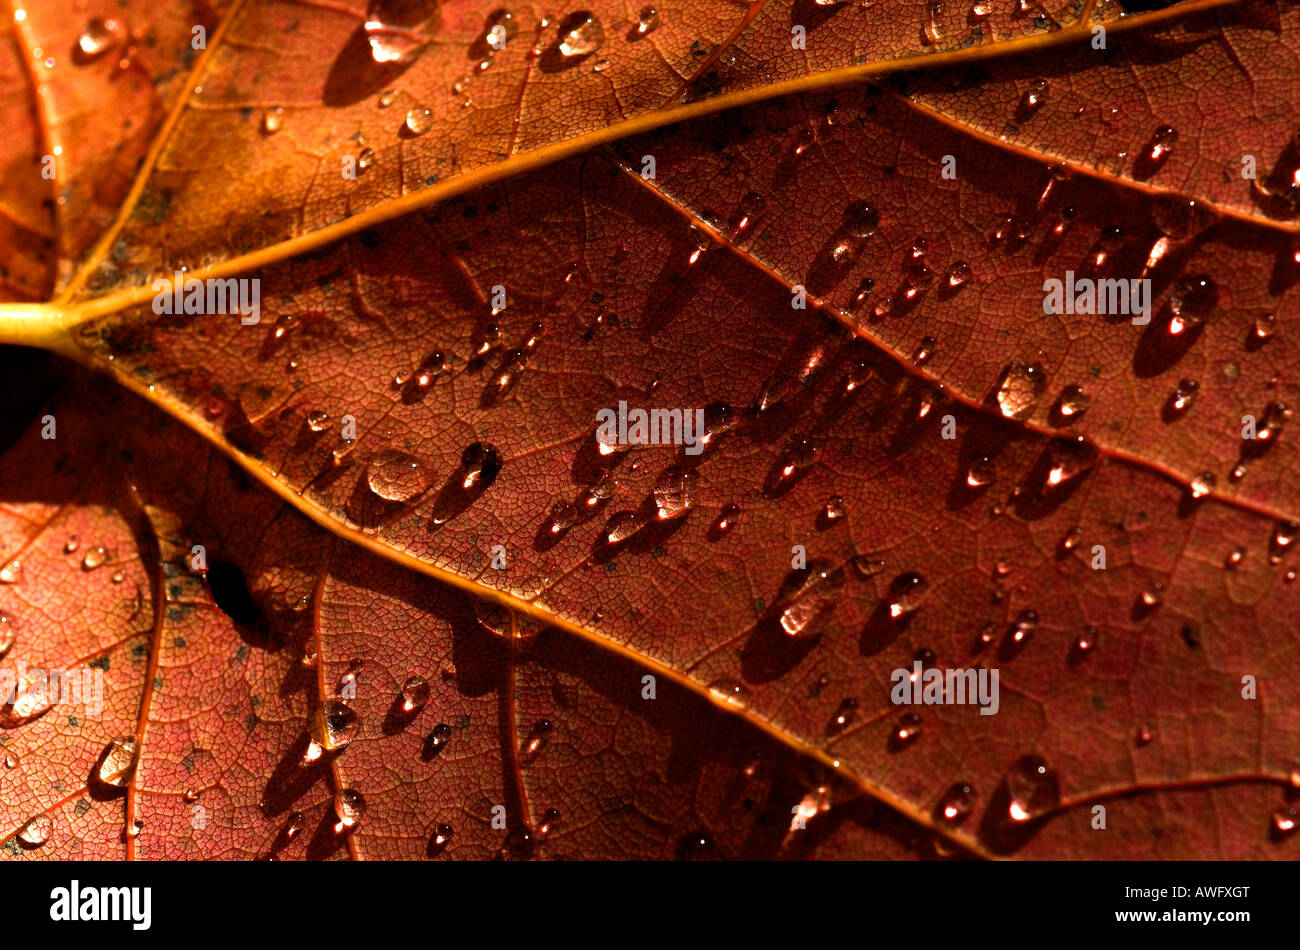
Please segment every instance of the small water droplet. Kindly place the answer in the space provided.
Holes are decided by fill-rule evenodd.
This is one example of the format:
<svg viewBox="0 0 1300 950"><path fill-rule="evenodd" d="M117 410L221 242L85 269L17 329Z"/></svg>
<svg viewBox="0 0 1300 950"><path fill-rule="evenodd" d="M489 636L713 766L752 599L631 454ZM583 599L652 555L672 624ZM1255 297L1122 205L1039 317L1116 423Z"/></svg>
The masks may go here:
<svg viewBox="0 0 1300 950"><path fill-rule="evenodd" d="M946 283L950 288L955 289L963 287L972 278L972 269L968 263L964 261L956 261L949 266L946 272Z"/></svg>
<svg viewBox="0 0 1300 950"><path fill-rule="evenodd" d="M888 593L888 609L891 619L899 619L917 610L921 605L929 591L929 583L920 573L909 572L900 575L892 581Z"/></svg>
<svg viewBox="0 0 1300 950"><path fill-rule="evenodd" d="M382 92L378 99L378 108L387 108L393 104L398 95L397 89L389 89Z"/></svg>
<svg viewBox="0 0 1300 950"><path fill-rule="evenodd" d="M891 743L897 747L909 745L921 734L922 722L920 715L916 713L904 713L899 718L891 735Z"/></svg>
<svg viewBox="0 0 1300 950"><path fill-rule="evenodd" d="M433 127L434 121L433 111L426 106L421 104L411 107L405 118L404 127L412 136L420 136L425 134Z"/></svg>
<svg viewBox="0 0 1300 950"><path fill-rule="evenodd" d="M283 120L284 110L281 106L268 110L263 114L261 126L262 132L268 135L273 134L281 128Z"/></svg>
<svg viewBox="0 0 1300 950"><path fill-rule="evenodd" d="M1009 796L1008 815L1013 822L1024 822L1039 817L1056 806L1060 799L1058 778L1041 757L1031 755L1021 758L1006 776L1006 789Z"/></svg>
<svg viewBox="0 0 1300 950"><path fill-rule="evenodd" d="M1164 583L1156 582L1142 591L1140 598L1142 605L1146 608L1153 608L1158 606L1163 602L1164 596Z"/></svg>
<svg viewBox="0 0 1300 950"><path fill-rule="evenodd" d="M107 785L120 788L126 786L134 773L138 759L139 746L134 736L124 735L110 741L101 754L96 774L99 781Z"/></svg>
<svg viewBox="0 0 1300 950"><path fill-rule="evenodd" d="M385 449L370 459L367 470L367 484L373 493L386 501L405 502L424 492L430 486L432 477L425 465L411 455L392 449Z"/></svg>
<svg viewBox="0 0 1300 950"><path fill-rule="evenodd" d="M1170 397L1168 405L1170 412L1180 415L1190 409L1195 401L1199 385L1196 380L1184 378L1178 384Z"/></svg>
<svg viewBox="0 0 1300 950"><path fill-rule="evenodd" d="M364 172L374 165L376 158L373 149L366 147L361 150L356 157L357 171Z"/></svg>
<svg viewBox="0 0 1300 950"><path fill-rule="evenodd" d="M462 454L461 465L463 475L461 486L464 490L482 490L493 483L503 464L499 451L491 443L477 442L466 447Z"/></svg>
<svg viewBox="0 0 1300 950"><path fill-rule="evenodd" d="M1091 403L1091 398L1079 384L1072 383L1067 385L1061 392L1054 407L1054 413L1060 420L1074 420L1087 411Z"/></svg>
<svg viewBox="0 0 1300 950"><path fill-rule="evenodd" d="M850 563L859 577L864 579L873 576L882 572L886 566L886 562L881 559L873 558L860 554L856 554L850 559Z"/></svg>
<svg viewBox="0 0 1300 950"><path fill-rule="evenodd" d="M1098 458L1098 451L1092 443L1081 437L1060 437L1052 440L1048 446L1048 454L1051 464L1047 474L1045 488L1049 489L1056 488L1091 470Z"/></svg>
<svg viewBox="0 0 1300 950"><path fill-rule="evenodd" d="M1199 499L1211 493L1215 487L1216 479L1213 473L1208 471L1202 471L1193 477L1190 484L1190 491L1192 499Z"/></svg>
<svg viewBox="0 0 1300 950"><path fill-rule="evenodd" d="M723 507L714 523L714 528L717 533L722 534L730 531L735 525L739 517L741 509L736 504L728 504ZM3 655L3 651L0 651L0 655Z"/></svg>
<svg viewBox="0 0 1300 950"><path fill-rule="evenodd" d="M306 824L306 819L304 814L300 811L294 811L288 815L284 829L284 834L285 838L290 840L299 834L304 828Z"/></svg>
<svg viewBox="0 0 1300 950"><path fill-rule="evenodd" d="M416 712L426 705L430 697L430 685L424 678L418 675L412 675L406 679L401 688L402 700L402 711L408 715Z"/></svg>
<svg viewBox="0 0 1300 950"><path fill-rule="evenodd" d="M557 536L565 531L575 523L578 513L574 505L565 502L556 502L552 507L548 515L547 530L550 535Z"/></svg>
<svg viewBox="0 0 1300 950"><path fill-rule="evenodd" d="M939 818L949 824L960 824L972 811L977 797L972 787L965 783L955 783L944 794L937 805L936 812Z"/></svg>
<svg viewBox="0 0 1300 950"><path fill-rule="evenodd" d="M1300 820L1300 810L1295 807L1284 807L1275 811L1272 816L1272 825L1276 834L1280 836L1289 835L1295 831Z"/></svg>
<svg viewBox="0 0 1300 950"><path fill-rule="evenodd" d="M831 522L837 521L843 518L847 514L847 509L843 498L839 496L834 496L827 501L823 512L826 521Z"/></svg>
<svg viewBox="0 0 1300 950"><path fill-rule="evenodd" d="M350 830L358 826L364 818L367 810L367 805L363 795L354 789L348 788L342 788L335 794L334 805L335 813L339 820L335 828L336 832Z"/></svg>
<svg viewBox="0 0 1300 950"><path fill-rule="evenodd" d="M833 714L827 728L828 734L838 734L848 727L854 720L858 706L858 701L853 698L844 698Z"/></svg>
<svg viewBox="0 0 1300 950"><path fill-rule="evenodd" d="M1037 612L1027 608L1019 613L1009 632L1010 643L1015 646L1022 646L1030 639L1037 630L1039 625L1039 618Z"/></svg>
<svg viewBox="0 0 1300 950"><path fill-rule="evenodd" d="M191 787L184 790L182 797L184 802L192 804L198 800L200 793L196 788Z"/></svg>
<svg viewBox="0 0 1300 950"><path fill-rule="evenodd" d="M80 541L79 536L74 534L67 538L63 547L64 554L69 554L73 553L78 549Z"/></svg>
<svg viewBox="0 0 1300 950"><path fill-rule="evenodd" d="M1232 549L1225 558L1225 566L1229 568L1233 568L1240 564L1246 553L1244 548L1237 546Z"/></svg>
<svg viewBox="0 0 1300 950"><path fill-rule="evenodd" d="M966 485L971 488L984 488L995 479L996 471L992 458L986 456L980 456L972 459L967 469Z"/></svg>
<svg viewBox="0 0 1300 950"><path fill-rule="evenodd" d="M308 413L306 417L306 424L310 431L315 432L321 432L329 425L329 415L325 412L321 410L313 410Z"/></svg>
<svg viewBox="0 0 1300 950"><path fill-rule="evenodd" d="M1159 164L1166 160L1169 154L1179 137L1178 131L1170 125L1160 125L1153 132L1145 153L1145 158L1152 163Z"/></svg>
<svg viewBox="0 0 1300 950"><path fill-rule="evenodd" d="M123 42L127 36L127 29L121 21L110 18L95 17L89 20L77 37L76 53L80 61L87 62L98 58Z"/></svg>
<svg viewBox="0 0 1300 950"><path fill-rule="evenodd" d="M103 565L108 560L108 551L102 546L98 545L87 550L81 562L82 569L88 571L93 570Z"/></svg>
<svg viewBox="0 0 1300 950"><path fill-rule="evenodd" d="M1093 626L1088 626L1085 631L1076 637L1073 646L1075 653L1079 655L1085 655L1091 652L1096 648L1098 635L1097 629Z"/></svg>
<svg viewBox="0 0 1300 950"><path fill-rule="evenodd" d="M603 26L592 12L583 10L569 14L559 26L559 37L558 50L565 59L589 55L599 49L605 38Z"/></svg>
<svg viewBox="0 0 1300 950"><path fill-rule="evenodd" d="M528 734L521 743L520 756L521 762L526 764L532 761L545 745L553 729L553 724L548 720L543 719L538 721L533 725Z"/></svg>
<svg viewBox="0 0 1300 950"><path fill-rule="evenodd" d="M644 36L652 32L659 27L661 20L660 15L654 7L646 6L640 10L635 28L635 32L637 36Z"/></svg>
<svg viewBox="0 0 1300 950"><path fill-rule="evenodd" d="M1022 98L1022 111L1029 113L1035 112L1043 106L1048 98L1050 90L1049 84L1046 79L1036 78L1030 81L1029 86Z"/></svg>

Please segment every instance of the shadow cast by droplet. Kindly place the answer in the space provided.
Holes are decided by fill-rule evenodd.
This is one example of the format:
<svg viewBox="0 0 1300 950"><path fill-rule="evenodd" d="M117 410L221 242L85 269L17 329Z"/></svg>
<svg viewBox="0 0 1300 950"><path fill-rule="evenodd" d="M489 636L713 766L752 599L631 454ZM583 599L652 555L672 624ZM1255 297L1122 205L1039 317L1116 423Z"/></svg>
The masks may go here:
<svg viewBox="0 0 1300 950"><path fill-rule="evenodd" d="M304 730L284 752L264 786L259 806L262 816L268 818L288 812L293 804L309 789L328 775L329 756L324 756L312 763L303 763L310 741L308 733Z"/></svg>
<svg viewBox="0 0 1300 950"><path fill-rule="evenodd" d="M864 627L859 639L859 653L867 657L876 656L891 646L911 624L914 613L908 613L896 618L891 616L889 604L886 597L876 606Z"/></svg>
<svg viewBox="0 0 1300 950"><path fill-rule="evenodd" d="M364 26L358 26L334 60L327 75L322 93L324 105L331 107L343 107L353 105L376 94L392 84L408 70L419 57L415 56L403 63L391 62L382 64L375 62Z"/></svg>

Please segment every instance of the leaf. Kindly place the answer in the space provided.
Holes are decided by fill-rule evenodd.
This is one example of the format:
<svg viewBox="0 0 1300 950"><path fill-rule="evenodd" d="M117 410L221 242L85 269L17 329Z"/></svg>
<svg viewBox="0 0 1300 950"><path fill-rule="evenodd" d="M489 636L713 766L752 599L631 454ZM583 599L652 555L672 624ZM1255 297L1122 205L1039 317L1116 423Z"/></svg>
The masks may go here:
<svg viewBox="0 0 1300 950"><path fill-rule="evenodd" d="M379 44L415 44L409 60L377 67L359 8L240 3L227 12L174 99L112 224L57 226L57 298L0 310L0 339L45 346L63 357L64 388L0 461L6 504L0 605L20 627L8 660L55 665L107 657L105 715L69 734L56 709L4 731L19 766L1 775L12 833L37 814L54 818L56 833L26 856L543 857L1282 857L1296 846L1270 825L1297 768L1293 577L1296 462L1285 425L1293 373L1287 332L1261 317L1289 311L1295 274L1289 225L1217 175L1250 147L1266 184L1294 123L1261 92L1258 122L1212 131L1234 103L1232 83L1185 86L1226 56L1260 83L1296 22L1294 7L1190 3L1124 18L1114 4L980 15L915 5L762 4L668 12L642 36L623 10L589 10L604 34L597 46L589 24L441 5L438 25L381 32ZM1073 101L1104 103L1118 62L1163 91L1116 132L1129 147L1152 117L1177 114L1177 143L1150 168L1107 164L1101 115L1072 118ZM601 451L597 411L619 405L708 409L708 446ZM1044 280L1072 273L1152 280L1151 320L1043 313ZM157 283L185 265L198 277L258 279L262 320L156 312ZM998 669L999 706L895 704L890 678L913 667ZM141 750L123 793L96 782L97 758L117 734ZM354 828L335 798L350 790L367 803ZM355 179L333 177L367 147L374 153ZM102 567L77 560L89 538L109 556ZM1117 43L1089 59L1096 23ZM124 134L116 154L142 156L141 137ZM790 50L791 26L807 26L808 50ZM1246 414L1267 438L1241 439Z"/></svg>

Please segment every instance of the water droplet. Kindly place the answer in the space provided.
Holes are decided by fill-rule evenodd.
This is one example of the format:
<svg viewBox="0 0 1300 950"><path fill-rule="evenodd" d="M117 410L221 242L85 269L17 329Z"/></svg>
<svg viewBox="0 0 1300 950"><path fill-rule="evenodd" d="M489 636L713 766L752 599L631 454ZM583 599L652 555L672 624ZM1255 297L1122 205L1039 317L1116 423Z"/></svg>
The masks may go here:
<svg viewBox="0 0 1300 950"><path fill-rule="evenodd" d="M1169 154L1179 137L1177 130L1168 125L1161 125L1155 129L1146 150L1145 157L1149 162L1159 164L1166 160Z"/></svg>
<svg viewBox="0 0 1300 950"><path fill-rule="evenodd" d="M51 818L44 815L40 815L31 818L21 826L16 836L23 846L31 848L39 847L49 841L53 828L53 822Z"/></svg>
<svg viewBox="0 0 1300 950"><path fill-rule="evenodd" d="M1043 106L1047 100L1050 91L1048 81L1039 77L1030 81L1029 86L1022 98L1022 111L1030 113L1035 112Z"/></svg>
<svg viewBox="0 0 1300 950"><path fill-rule="evenodd" d="M293 811L287 818L284 828L284 834L285 838L290 840L299 834L304 828L306 824L306 819L304 814L299 811Z"/></svg>
<svg viewBox="0 0 1300 950"><path fill-rule="evenodd" d="M552 507L548 516L548 533L553 536L557 536L572 526L577 518L577 510L573 505L565 502L556 502Z"/></svg>
<svg viewBox="0 0 1300 950"><path fill-rule="evenodd" d="M1153 608L1160 605L1163 601L1164 595L1164 587L1163 583L1157 582L1151 586L1143 590L1140 597L1142 605L1146 608Z"/></svg>
<svg viewBox="0 0 1300 950"><path fill-rule="evenodd" d="M197 801L200 795L199 791L196 788L190 787L183 792L182 798L185 803L193 803Z"/></svg>
<svg viewBox="0 0 1300 950"><path fill-rule="evenodd" d="M827 728L827 732L832 735L841 732L851 724L856 716L856 712L859 704L855 698L845 698L836 709Z"/></svg>
<svg viewBox="0 0 1300 950"><path fill-rule="evenodd" d="M278 131L282 126L284 110L281 106L268 110L263 114L261 126L262 132L269 135Z"/></svg>
<svg viewBox="0 0 1300 950"><path fill-rule="evenodd" d="M315 432L321 432L326 428L329 422L329 415L325 412L321 410L313 410L308 413L306 417L306 423L310 431Z"/></svg>
<svg viewBox="0 0 1300 950"><path fill-rule="evenodd" d="M99 781L107 785L120 788L126 786L134 773L138 759L139 746L134 736L124 735L116 738L109 742L101 754L96 774Z"/></svg>
<svg viewBox="0 0 1300 950"><path fill-rule="evenodd" d="M490 15L484 32L483 39L493 52L503 49L509 40L515 37L518 32L518 22L511 11L499 8Z"/></svg>
<svg viewBox="0 0 1300 950"><path fill-rule="evenodd" d="M76 52L80 61L87 62L98 58L120 44L126 39L127 31L123 23L117 19L96 17L87 22L78 36Z"/></svg>
<svg viewBox="0 0 1300 950"><path fill-rule="evenodd" d="M367 470L367 482L370 489L379 497L388 501L405 502L424 492L430 486L432 477L423 463L406 453L391 449L385 449L370 459Z"/></svg>
<svg viewBox="0 0 1300 950"><path fill-rule="evenodd" d="M956 783L947 790L940 800L936 809L937 816L945 822L954 825L962 822L972 812L977 796L970 784Z"/></svg>
<svg viewBox="0 0 1300 950"><path fill-rule="evenodd" d="M397 89L389 89L382 92L378 99L378 108L387 108L392 105L398 95Z"/></svg>
<svg viewBox="0 0 1300 950"><path fill-rule="evenodd" d="M950 265L946 272L946 283L950 288L955 289L962 287L972 278L972 270L969 264L964 261L956 261Z"/></svg>
<svg viewBox="0 0 1300 950"><path fill-rule="evenodd" d="M1170 289L1169 303L1172 316L1169 326L1169 332L1174 335L1202 324L1218 300L1217 288L1213 280L1203 274L1188 274L1178 278Z"/></svg>
<svg viewBox="0 0 1300 950"><path fill-rule="evenodd" d="M730 531L735 525L739 517L741 509L736 504L728 504L723 507L714 523L714 530L720 534ZM3 651L0 651L0 655L3 655Z"/></svg>
<svg viewBox="0 0 1300 950"><path fill-rule="evenodd" d="M1020 759L1006 777L1006 790L1009 796L1008 815L1013 822L1024 822L1039 817L1056 806L1060 799L1058 778L1041 757L1030 755Z"/></svg>
<svg viewBox="0 0 1300 950"><path fill-rule="evenodd" d="M888 593L888 610L891 618L898 619L915 611L920 607L929 590L929 584L921 574L914 572L909 572L898 576L891 583Z"/></svg>
<svg viewBox="0 0 1300 950"><path fill-rule="evenodd" d="M1150 743L1154 739L1155 735L1154 728L1144 723L1136 732L1136 740L1139 745L1144 746Z"/></svg>
<svg viewBox="0 0 1300 950"><path fill-rule="evenodd" d="M350 706L339 700L327 699L314 711L310 723L310 742L303 760L308 763L316 761L323 752L335 753L343 751L359 735L360 727L356 713Z"/></svg>
<svg viewBox="0 0 1300 950"><path fill-rule="evenodd" d="M1225 558L1225 566L1231 568L1235 567L1241 563L1246 553L1244 548L1238 546L1233 548Z"/></svg>
<svg viewBox="0 0 1300 950"><path fill-rule="evenodd" d="M1032 413L1035 404L1045 384L1044 371L1039 364L1025 364L1017 361L1009 364L1005 367L999 380L996 396L1000 411L1006 417L1016 419L1025 419Z"/></svg>
<svg viewBox="0 0 1300 950"><path fill-rule="evenodd" d="M430 700L430 687L428 681L418 675L411 675L403 684L401 689L402 699L402 709L404 713L409 715L419 710Z"/></svg>
<svg viewBox="0 0 1300 950"><path fill-rule="evenodd" d="M103 565L108 560L108 553L103 546L96 546L87 550L82 560L81 565L83 569L88 571L93 570Z"/></svg>
<svg viewBox="0 0 1300 950"><path fill-rule="evenodd" d="M879 218L877 208L866 202L856 202L845 209L842 221L832 238L830 255L836 264L846 265L860 255L865 242L876 233Z"/></svg>
<svg viewBox="0 0 1300 950"><path fill-rule="evenodd" d="M767 205L766 199L760 194L756 192L749 192L743 197L738 205L734 218L732 233L733 240L739 238L753 228L754 223L762 217Z"/></svg>
<svg viewBox="0 0 1300 950"><path fill-rule="evenodd" d="M577 11L567 16L559 27L559 40L558 51L566 58L579 57L589 55L599 49L605 38L604 29L595 15L588 11Z"/></svg>
<svg viewBox="0 0 1300 950"><path fill-rule="evenodd" d="M1079 384L1067 384L1060 394L1054 407L1054 413L1060 420L1073 420L1085 413L1091 404L1091 398Z"/></svg>
<svg viewBox="0 0 1300 950"><path fill-rule="evenodd" d="M1095 446L1083 437L1061 437L1052 440L1048 446L1048 454L1051 464L1046 477L1046 488L1050 489L1060 486L1090 470L1095 464L1098 457L1098 452Z"/></svg>
<svg viewBox="0 0 1300 950"><path fill-rule="evenodd" d="M1020 646L1027 642L1038 629L1039 621L1038 614L1033 610L1026 609L1019 613L1009 632L1010 643L1016 646Z"/></svg>
<svg viewBox="0 0 1300 950"><path fill-rule="evenodd" d="M704 418L703 433L698 440L707 447L715 445L719 437L734 427L737 423L737 415L732 405L724 401L715 401L706 406L704 410Z"/></svg>
<svg viewBox="0 0 1300 950"><path fill-rule="evenodd" d="M1168 408L1173 414L1181 414L1189 410L1195 401L1199 385L1195 380L1185 378L1180 381L1169 399Z"/></svg>
<svg viewBox="0 0 1300 950"><path fill-rule="evenodd" d="M1094 626L1088 626L1083 633L1076 637L1073 646L1074 651L1079 655L1085 655L1091 652L1095 649L1097 643L1098 631Z"/></svg>
<svg viewBox="0 0 1300 950"><path fill-rule="evenodd" d="M521 744L520 755L521 762L526 764L534 759L544 746L553 730L552 722L543 719L535 723Z"/></svg>
<svg viewBox="0 0 1300 950"><path fill-rule="evenodd" d="M778 484L787 483L814 465L820 457L821 450L820 445L805 437L797 437L785 446L777 464L777 474Z"/></svg>
<svg viewBox="0 0 1300 950"><path fill-rule="evenodd" d="M695 472L674 465L664 472L654 489L654 497L657 509L657 517L661 520L668 520L680 517L688 512L695 502Z"/></svg>
<svg viewBox="0 0 1300 950"><path fill-rule="evenodd" d="M461 488L465 490L482 490L493 483L503 464L499 451L491 443L477 442L468 446L462 453L461 464L463 475Z"/></svg>
<svg viewBox="0 0 1300 950"><path fill-rule="evenodd" d="M641 9L638 18L635 28L635 32L637 36L645 36L659 27L661 20L660 15L654 7L646 6Z"/></svg>
<svg viewBox="0 0 1300 950"><path fill-rule="evenodd" d="M436 827L431 843L433 848L434 853L441 853L446 847L454 833L454 829L451 825L444 823L440 823Z"/></svg>
<svg viewBox="0 0 1300 950"><path fill-rule="evenodd" d="M335 794L334 805L335 813L339 820L335 828L337 833L357 827L364 818L367 810L367 805L362 794L354 789L348 788L342 788Z"/></svg>
<svg viewBox="0 0 1300 950"><path fill-rule="evenodd" d="M1199 499L1209 494L1215 487L1216 479L1213 473L1208 471L1202 471L1192 478L1190 485L1190 491L1192 499Z"/></svg>
<svg viewBox="0 0 1300 950"><path fill-rule="evenodd" d="M421 104L415 106L409 110L405 118L404 127L412 136L422 136L432 128L434 121L432 110Z"/></svg>
<svg viewBox="0 0 1300 950"><path fill-rule="evenodd" d="M967 469L966 480L966 485L971 488L981 488L990 484L995 478L996 470L992 459L987 456L980 456L973 459Z"/></svg>
<svg viewBox="0 0 1300 950"><path fill-rule="evenodd" d="M1297 823L1300 818L1300 810L1294 807L1284 807L1275 811L1272 816L1272 824L1276 834L1282 836L1291 834L1297 827Z"/></svg>
<svg viewBox="0 0 1300 950"><path fill-rule="evenodd" d="M826 521L833 522L841 519L846 515L847 511L843 498L839 496L834 496L826 502L824 510L824 516Z"/></svg>
<svg viewBox="0 0 1300 950"><path fill-rule="evenodd" d="M912 360L919 365L923 365L928 362L933 357L937 342L933 336L925 336L918 344L912 355Z"/></svg>
<svg viewBox="0 0 1300 950"><path fill-rule="evenodd" d="M63 550L65 554L70 554L75 552L79 546L79 536L74 534L69 537L64 543Z"/></svg>
<svg viewBox="0 0 1300 950"><path fill-rule="evenodd" d="M821 621L834 611L839 599L837 591L843 582L843 571L838 568L810 566L808 570L799 573L803 576L796 590L784 599L786 603L779 617L780 626L787 636L794 638L811 634Z"/></svg>
<svg viewBox="0 0 1300 950"><path fill-rule="evenodd" d="M910 745L921 733L922 723L920 715L915 713L904 713L900 717L891 736L891 743L896 746Z"/></svg>
<svg viewBox="0 0 1300 950"><path fill-rule="evenodd" d="M411 62L424 48L430 39L427 31L433 28L436 11L436 0L371 0L367 8L364 28L374 62L379 64Z"/></svg>

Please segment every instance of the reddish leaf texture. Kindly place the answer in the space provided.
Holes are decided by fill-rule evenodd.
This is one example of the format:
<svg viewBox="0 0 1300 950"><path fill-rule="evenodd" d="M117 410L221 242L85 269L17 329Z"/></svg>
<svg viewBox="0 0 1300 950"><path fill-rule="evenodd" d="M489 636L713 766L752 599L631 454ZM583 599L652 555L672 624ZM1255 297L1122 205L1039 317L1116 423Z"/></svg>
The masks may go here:
<svg viewBox="0 0 1300 950"><path fill-rule="evenodd" d="M776 2L569 9L407 1L14 4L0 31L2 197L0 359L0 684L18 683L0 709L0 834L10 859L1293 858L1300 769L1300 642L1297 637L1300 462L1290 428L1300 380L1292 322L1300 273L1300 149L1294 89L1300 10L1291 0L1193 0L1157 8L1113 2ZM617 407L676 410L703 429L644 445L598 426ZM1121 309L1049 301L1052 280L1140 287ZM251 305L168 308L179 275L254 294ZM46 670L82 688L40 698Z"/></svg>

